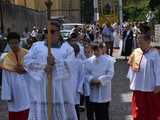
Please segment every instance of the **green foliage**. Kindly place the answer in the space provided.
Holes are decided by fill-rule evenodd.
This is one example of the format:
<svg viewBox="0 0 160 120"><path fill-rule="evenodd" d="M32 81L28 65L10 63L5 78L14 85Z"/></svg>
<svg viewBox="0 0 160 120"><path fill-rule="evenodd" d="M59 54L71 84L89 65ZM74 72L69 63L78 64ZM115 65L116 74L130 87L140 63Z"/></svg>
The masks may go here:
<svg viewBox="0 0 160 120"><path fill-rule="evenodd" d="M124 11L126 19L129 21L145 21L146 19L146 15L149 10L148 3L149 5L149 0L128 0L125 7L124 6Z"/></svg>
<svg viewBox="0 0 160 120"><path fill-rule="evenodd" d="M155 11L156 20L159 24L160 22L160 0L150 0L149 5L149 6L152 11Z"/></svg>
<svg viewBox="0 0 160 120"><path fill-rule="evenodd" d="M144 21L146 20L146 16L149 10L155 11L156 21L160 23L160 0L123 0L124 4L125 5L123 9L124 9L125 17L126 17L128 21Z"/></svg>
<svg viewBox="0 0 160 120"><path fill-rule="evenodd" d="M144 21L146 19L146 15L148 11L148 8L144 8L130 7L126 7L128 8L124 8L125 14L126 19L128 19L128 21Z"/></svg>
<svg viewBox="0 0 160 120"><path fill-rule="evenodd" d="M156 17L156 21L160 23L160 0L123 0L123 9L124 13L125 17L124 15L125 20L130 21L146 21L146 17L147 13L151 10L155 12L154 13ZM102 0L105 5L108 2L114 2L115 6L117 4L118 6L118 0ZM107 10L104 10L104 14L111 15L113 14L107 12ZM116 10L117 12L118 14L118 9Z"/></svg>

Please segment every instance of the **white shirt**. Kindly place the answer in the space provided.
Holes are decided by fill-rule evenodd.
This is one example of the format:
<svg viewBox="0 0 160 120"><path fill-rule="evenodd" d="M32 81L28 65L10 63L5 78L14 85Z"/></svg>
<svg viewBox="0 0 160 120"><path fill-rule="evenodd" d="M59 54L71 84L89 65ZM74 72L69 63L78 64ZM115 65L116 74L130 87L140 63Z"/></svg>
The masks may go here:
<svg viewBox="0 0 160 120"><path fill-rule="evenodd" d="M102 55L100 56L98 58L96 57L91 58L87 64L86 68L87 78L89 83L93 82L91 81L95 79L96 79L100 80L100 84L101 83L99 87L93 86L92 87L90 83L90 87L91 88L90 95L90 101L93 102L99 103L103 103L107 102L111 100L111 81L113 77L114 73L114 62L110 60L112 59L106 57L105 55Z"/></svg>
<svg viewBox="0 0 160 120"><path fill-rule="evenodd" d="M154 49L150 49L145 55L144 53L140 66L140 71L138 72L133 71L130 67L128 73L127 77L130 79L130 89L133 90L146 91L150 92L154 90L155 86L160 86L160 58L159 54L157 50L153 48Z"/></svg>

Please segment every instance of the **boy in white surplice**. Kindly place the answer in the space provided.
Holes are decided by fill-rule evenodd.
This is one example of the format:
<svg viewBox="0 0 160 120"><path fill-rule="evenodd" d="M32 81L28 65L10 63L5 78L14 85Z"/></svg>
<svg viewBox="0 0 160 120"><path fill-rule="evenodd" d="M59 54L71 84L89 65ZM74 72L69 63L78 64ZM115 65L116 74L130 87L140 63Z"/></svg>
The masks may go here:
<svg viewBox="0 0 160 120"><path fill-rule="evenodd" d="M0 69L1 67L3 69L2 78L2 90L1 99L6 101L8 102L9 120L28 120L29 109L30 107L30 102L28 86L27 87L30 78L29 77L29 76L25 70L23 64L24 57L27 53L27 50L24 49L19 47L20 41L20 36L19 34L15 32L10 32L7 37L9 45L10 45L11 49L11 51L7 53L4 57L3 61L0 65Z"/></svg>
<svg viewBox="0 0 160 120"><path fill-rule="evenodd" d="M94 54L96 56L89 59L85 69L86 69L86 73L87 79L90 84L90 94L89 98L92 105L92 109L95 115L96 119L97 120L109 120L109 103L111 100L111 81L113 77L114 73L114 62L110 61L112 60L108 58L104 55L103 54L103 47L102 47L98 44L97 44L93 46Z"/></svg>

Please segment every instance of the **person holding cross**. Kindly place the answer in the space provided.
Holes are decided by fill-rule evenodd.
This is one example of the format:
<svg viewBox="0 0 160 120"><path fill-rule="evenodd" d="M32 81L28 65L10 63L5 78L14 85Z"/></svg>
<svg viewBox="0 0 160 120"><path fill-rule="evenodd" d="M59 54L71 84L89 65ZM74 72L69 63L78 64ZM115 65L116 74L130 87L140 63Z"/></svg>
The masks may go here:
<svg viewBox="0 0 160 120"><path fill-rule="evenodd" d="M47 110L48 104L52 106L52 120L77 120L76 109L75 111L74 102L74 98L72 93L70 92L74 91L69 85L73 85L71 78L70 71L68 65L69 58L65 59L64 57L67 51L63 50L60 43L59 44L60 32L60 25L59 23L54 21L50 23L50 31L48 31L51 35L51 55L48 56L48 47L47 40L34 43L28 53L25 57L24 61L25 69L30 75L33 78L30 82L31 105L30 107L29 120L49 120ZM47 103L50 96L47 95L47 90L49 86L48 84L47 75L48 72L52 74L52 99L51 103Z"/></svg>

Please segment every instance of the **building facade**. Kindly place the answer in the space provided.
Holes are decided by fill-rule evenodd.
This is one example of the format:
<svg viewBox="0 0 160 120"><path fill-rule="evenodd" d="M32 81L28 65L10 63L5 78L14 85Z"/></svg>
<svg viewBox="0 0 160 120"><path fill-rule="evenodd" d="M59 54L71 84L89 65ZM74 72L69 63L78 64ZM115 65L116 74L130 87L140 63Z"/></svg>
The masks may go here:
<svg viewBox="0 0 160 120"><path fill-rule="evenodd" d="M53 4L52 3L51 14L53 16L61 16L65 17L66 22L74 21L75 22L80 22L81 20L81 3L80 1L82 0L52 0ZM46 11L46 7L44 1L46 0L2 0L16 5L18 5L23 6L29 8L39 11Z"/></svg>
<svg viewBox="0 0 160 120"><path fill-rule="evenodd" d="M95 12L96 12L101 15L108 13L106 12L109 8L112 12L113 10L112 6L115 0L50 0L53 2L52 9L51 7L52 13L51 11L52 16L64 16L67 23L68 22L84 22L89 23L95 21L94 15L95 17ZM22 6L33 9L39 11L46 11L46 7L44 1L48 1L46 0L2 0L5 1L10 2L10 3ZM97 7L95 10L95 1L97 1Z"/></svg>

